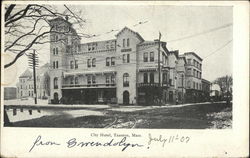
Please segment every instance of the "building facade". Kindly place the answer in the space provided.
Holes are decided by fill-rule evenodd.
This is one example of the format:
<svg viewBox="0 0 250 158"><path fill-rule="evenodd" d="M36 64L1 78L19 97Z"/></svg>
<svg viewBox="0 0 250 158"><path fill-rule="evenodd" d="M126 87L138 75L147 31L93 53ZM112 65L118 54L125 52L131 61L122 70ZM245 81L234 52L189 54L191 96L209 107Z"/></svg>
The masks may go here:
<svg viewBox="0 0 250 158"><path fill-rule="evenodd" d="M146 41L136 32L126 27L117 33L114 39L103 41L99 41L87 43L81 43L81 39L67 19L58 18L49 21L52 28L50 48L50 69L49 73L50 79L50 98L51 103L72 103L76 104L81 103L86 104L107 103L130 104L136 104L151 105L158 102L169 103L184 102L186 90L186 78L193 82L194 80L201 85L201 81L198 82L198 76L193 79L186 74L186 56L191 57L187 54L180 56L178 51L168 51L166 43L158 40L150 41ZM198 57L197 61L201 63ZM201 72L201 69L195 68Z"/></svg>
<svg viewBox="0 0 250 158"><path fill-rule="evenodd" d="M196 53L192 52L186 52L188 53L184 53L185 58L187 62L186 65L186 102L200 102L202 97L202 60Z"/></svg>
<svg viewBox="0 0 250 158"><path fill-rule="evenodd" d="M203 79L202 80L202 101L205 102L206 101L210 101L210 97L211 87L211 82L207 80Z"/></svg>
<svg viewBox="0 0 250 158"><path fill-rule="evenodd" d="M16 85L17 88L16 89L17 98L22 99L20 98L35 97L34 89L34 85L33 72L28 69L20 76L19 77L19 81ZM47 83L50 83L49 78L48 72L49 70L49 64L47 63L39 68L36 73L36 84L37 98L40 99L48 99L48 98L50 91L49 84Z"/></svg>

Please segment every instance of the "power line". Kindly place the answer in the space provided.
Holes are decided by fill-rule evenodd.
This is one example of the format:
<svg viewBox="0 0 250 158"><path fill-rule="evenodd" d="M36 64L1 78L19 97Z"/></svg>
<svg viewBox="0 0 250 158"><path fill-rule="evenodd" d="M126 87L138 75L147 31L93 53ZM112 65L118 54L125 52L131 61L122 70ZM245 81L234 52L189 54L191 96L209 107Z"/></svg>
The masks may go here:
<svg viewBox="0 0 250 158"><path fill-rule="evenodd" d="M191 38L205 34L216 31L222 29L229 27L233 25L233 23L229 23L218 27L207 30L204 31L199 33L187 36L172 40L166 41L169 42L174 42L187 39Z"/></svg>
<svg viewBox="0 0 250 158"><path fill-rule="evenodd" d="M205 59L210 56L214 54L219 51L225 47L234 40L232 39L230 40L220 47L205 57L202 59Z"/></svg>

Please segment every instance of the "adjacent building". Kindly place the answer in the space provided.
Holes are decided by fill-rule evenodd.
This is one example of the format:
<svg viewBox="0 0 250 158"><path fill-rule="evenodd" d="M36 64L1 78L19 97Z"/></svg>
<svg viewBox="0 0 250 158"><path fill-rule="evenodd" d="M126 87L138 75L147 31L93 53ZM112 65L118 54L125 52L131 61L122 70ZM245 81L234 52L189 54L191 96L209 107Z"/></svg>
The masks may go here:
<svg viewBox="0 0 250 158"><path fill-rule="evenodd" d="M4 100L16 99L17 97L16 91L16 87L4 87Z"/></svg>
<svg viewBox="0 0 250 158"><path fill-rule="evenodd" d="M202 101L210 101L211 86L213 84L209 81L204 79L202 79Z"/></svg>
<svg viewBox="0 0 250 158"><path fill-rule="evenodd" d="M50 35L51 40L50 47L50 69L49 73L50 79L50 95L49 100L53 103L81 103L86 104L107 103L130 104L147 104L151 105L159 102L168 103L172 103L190 101L196 101L198 95L201 90L202 59L195 53L191 52L180 55L178 51L169 51L167 48L167 43L159 40L147 41L143 39L140 34L126 27L125 27L117 33L114 39L103 41L98 41L87 43L81 43L81 38L76 32L71 23L66 19L61 18L57 18L49 21L52 31Z"/></svg>
<svg viewBox="0 0 250 158"><path fill-rule="evenodd" d="M35 97L34 89L34 85L33 72L28 69L19 76L19 81L16 86L17 86L16 90L17 98L22 99L20 98ZM50 83L49 78L48 72L49 70L49 64L47 63L39 68L36 73L37 97L37 98L42 99L47 99L49 95L50 90L49 83Z"/></svg>
<svg viewBox="0 0 250 158"><path fill-rule="evenodd" d="M202 81L201 83L202 77L202 60L196 53L192 52L186 52L188 53L184 53L187 63L186 64L186 102L199 102L201 101L202 93Z"/></svg>

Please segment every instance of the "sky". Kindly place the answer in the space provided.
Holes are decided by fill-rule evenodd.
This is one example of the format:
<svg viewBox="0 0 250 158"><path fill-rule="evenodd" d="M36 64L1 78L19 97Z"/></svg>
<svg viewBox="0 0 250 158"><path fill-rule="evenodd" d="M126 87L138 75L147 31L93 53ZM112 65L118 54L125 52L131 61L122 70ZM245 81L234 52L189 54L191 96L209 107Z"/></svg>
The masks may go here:
<svg viewBox="0 0 250 158"><path fill-rule="evenodd" d="M82 18L87 20L83 28L75 26L77 33L83 33L99 35L99 36L92 38L82 38L81 43L96 41L114 39L117 32L106 33L112 30L120 30L126 26L137 32L146 40L153 40L158 38L160 31L162 35L161 41L167 41L167 48L170 50L179 50L180 55L186 52L194 52L203 58L202 67L202 78L212 81L221 76L227 75L231 75L233 66L232 64L233 50L233 12L232 7L193 6L148 5L76 5L78 6L68 5L71 10L83 10ZM11 77L12 79L9 85L14 86L18 80L18 76L27 69L28 65L26 56L23 56L11 69L18 68L13 75L8 73L13 71L5 70ZM40 65L42 65L49 61L49 45L43 45L38 48L40 60ZM56 6L60 12L64 10L63 6ZM144 24L136 25L140 22L145 22ZM5 78L5 82L10 79Z"/></svg>

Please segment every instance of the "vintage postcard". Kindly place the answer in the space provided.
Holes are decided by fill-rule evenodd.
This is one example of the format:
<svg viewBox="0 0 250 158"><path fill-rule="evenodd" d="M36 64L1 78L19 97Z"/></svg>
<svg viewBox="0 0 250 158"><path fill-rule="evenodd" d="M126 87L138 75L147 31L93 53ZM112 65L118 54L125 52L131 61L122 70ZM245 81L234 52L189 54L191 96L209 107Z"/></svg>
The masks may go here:
<svg viewBox="0 0 250 158"><path fill-rule="evenodd" d="M70 2L62 1L5 1L2 4L1 51L1 157L8 157L245 157L249 156L249 90L249 47L248 43L249 27L249 2L199 2L127 1L116 2L112 1L103 2L77 1Z"/></svg>

